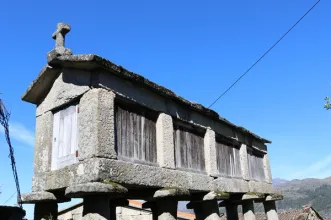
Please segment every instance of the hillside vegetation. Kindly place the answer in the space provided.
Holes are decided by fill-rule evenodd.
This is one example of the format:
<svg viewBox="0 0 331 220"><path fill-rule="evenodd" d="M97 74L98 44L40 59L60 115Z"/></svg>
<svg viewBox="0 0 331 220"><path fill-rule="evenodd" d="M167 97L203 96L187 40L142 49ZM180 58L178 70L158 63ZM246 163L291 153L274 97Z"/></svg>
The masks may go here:
<svg viewBox="0 0 331 220"><path fill-rule="evenodd" d="M285 210L296 209L301 209L305 205L309 204L313 206L321 215L327 217L331 217L331 178L324 179L312 179L294 180L282 183L277 185L274 187L284 195L284 200L277 202L277 207L279 211Z"/></svg>

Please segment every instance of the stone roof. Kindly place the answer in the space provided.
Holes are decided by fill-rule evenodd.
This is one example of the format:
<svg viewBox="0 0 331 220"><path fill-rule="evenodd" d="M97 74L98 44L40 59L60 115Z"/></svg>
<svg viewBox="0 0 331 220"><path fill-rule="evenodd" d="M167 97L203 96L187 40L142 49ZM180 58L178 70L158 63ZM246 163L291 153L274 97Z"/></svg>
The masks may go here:
<svg viewBox="0 0 331 220"><path fill-rule="evenodd" d="M36 80L34 80L22 97L23 100L31 103L38 104L47 94L62 68L74 68L78 69L91 70L93 71L103 69L116 75L148 89L160 95L173 100L186 106L194 111L196 111L208 117L222 122L264 143L271 143L271 141L263 138L244 128L245 127L238 126L221 117L218 113L200 104L189 101L180 96L179 96L172 91L149 80L138 74L129 71L121 66L115 64L108 60L97 55L89 54L82 55L64 55L56 57L49 61L49 65L44 67Z"/></svg>

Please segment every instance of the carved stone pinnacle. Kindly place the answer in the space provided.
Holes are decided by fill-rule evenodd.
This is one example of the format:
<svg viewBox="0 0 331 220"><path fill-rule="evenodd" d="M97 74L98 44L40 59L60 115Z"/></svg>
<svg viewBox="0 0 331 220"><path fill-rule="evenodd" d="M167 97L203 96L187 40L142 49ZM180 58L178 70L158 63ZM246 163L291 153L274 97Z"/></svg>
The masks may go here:
<svg viewBox="0 0 331 220"><path fill-rule="evenodd" d="M57 26L57 30L53 33L52 38L56 40L56 47L64 47L65 45L65 35L70 32L71 28L70 25L62 23L58 23Z"/></svg>
<svg viewBox="0 0 331 220"><path fill-rule="evenodd" d="M66 55L72 55L72 51L68 48L65 48L65 35L70 32L71 28L69 24L59 23L58 22L56 31L52 34L52 38L55 39L56 44L55 45L55 49L54 49L47 54L47 57L48 63L55 58L59 56Z"/></svg>

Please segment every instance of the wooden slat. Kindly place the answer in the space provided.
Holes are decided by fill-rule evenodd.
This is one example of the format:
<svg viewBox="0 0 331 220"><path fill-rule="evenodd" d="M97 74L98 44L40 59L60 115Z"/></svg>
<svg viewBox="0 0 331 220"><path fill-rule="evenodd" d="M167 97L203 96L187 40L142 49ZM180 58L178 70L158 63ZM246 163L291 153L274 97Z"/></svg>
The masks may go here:
<svg viewBox="0 0 331 220"><path fill-rule="evenodd" d="M256 154L250 151L249 151L247 155L248 156L249 174L251 179L259 181L265 181L265 175L263 161L263 155Z"/></svg>
<svg viewBox="0 0 331 220"><path fill-rule="evenodd" d="M137 160L155 163L157 162L156 151L156 124L155 120L149 118L147 113L146 113L141 109L137 112L133 111L129 108L116 105L116 143L118 155L127 158L132 159L133 161Z"/></svg>
<svg viewBox="0 0 331 220"><path fill-rule="evenodd" d="M55 113L53 119L53 139L52 162L52 170L59 169L77 162L76 154L75 153L78 147L77 144L77 136L78 132L77 127L77 105L73 105L66 108Z"/></svg>
<svg viewBox="0 0 331 220"><path fill-rule="evenodd" d="M241 168L240 162L239 149L228 143L221 142L217 141L216 144L216 148L217 164L218 172L222 175L232 177L242 177Z"/></svg>
<svg viewBox="0 0 331 220"><path fill-rule="evenodd" d="M205 171L204 152L204 141L203 134L199 134L189 129L176 125L174 131L175 154L176 163L176 167L185 168L200 171Z"/></svg>

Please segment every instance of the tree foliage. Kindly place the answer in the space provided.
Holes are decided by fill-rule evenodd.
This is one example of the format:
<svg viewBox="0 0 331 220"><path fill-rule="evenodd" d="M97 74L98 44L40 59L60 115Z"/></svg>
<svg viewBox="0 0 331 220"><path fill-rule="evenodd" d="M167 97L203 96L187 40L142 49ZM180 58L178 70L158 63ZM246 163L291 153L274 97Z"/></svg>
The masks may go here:
<svg viewBox="0 0 331 220"><path fill-rule="evenodd" d="M325 99L326 103L325 103L324 107L326 110L330 110L331 108L330 98L329 97L325 97Z"/></svg>

